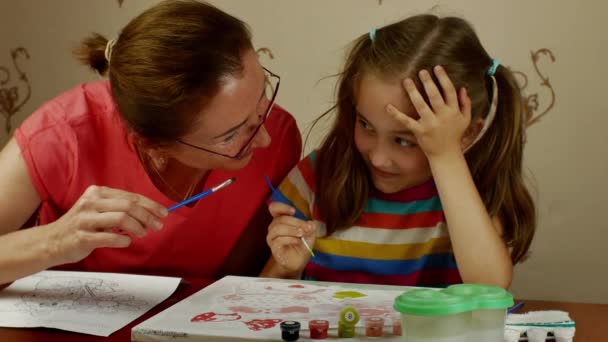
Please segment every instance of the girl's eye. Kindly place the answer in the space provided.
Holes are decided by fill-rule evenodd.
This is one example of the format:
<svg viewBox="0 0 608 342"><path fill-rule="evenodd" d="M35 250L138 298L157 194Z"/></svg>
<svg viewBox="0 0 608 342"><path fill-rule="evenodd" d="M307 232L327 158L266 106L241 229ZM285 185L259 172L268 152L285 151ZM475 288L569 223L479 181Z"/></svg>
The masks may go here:
<svg viewBox="0 0 608 342"><path fill-rule="evenodd" d="M368 131L374 130L371 127L366 121L359 119L358 121L362 128L366 129L364 130L370 130Z"/></svg>
<svg viewBox="0 0 608 342"><path fill-rule="evenodd" d="M395 137L395 142L399 145L403 147L410 147L415 146L417 145L412 142L408 141L402 138L397 137L396 139Z"/></svg>

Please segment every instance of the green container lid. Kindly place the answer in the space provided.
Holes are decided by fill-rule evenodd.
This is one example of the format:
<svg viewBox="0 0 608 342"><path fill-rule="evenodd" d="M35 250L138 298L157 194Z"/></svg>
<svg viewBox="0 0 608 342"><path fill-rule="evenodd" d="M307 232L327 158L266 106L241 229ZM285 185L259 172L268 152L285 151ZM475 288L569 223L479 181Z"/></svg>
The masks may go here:
<svg viewBox="0 0 608 342"><path fill-rule="evenodd" d="M438 316L454 314L481 309L488 310L492 310L505 309L513 305L513 296L505 290L499 287L475 284L458 284L439 291L430 289L416 289L408 291L397 297L394 302L394 309L399 312L410 315L421 316Z"/></svg>
<svg viewBox="0 0 608 342"><path fill-rule="evenodd" d="M394 304L394 309L399 312L406 314L420 316L435 316L455 314L473 310L474 308L474 303L465 297L450 295L443 292L429 289L415 289L404 293L396 298Z"/></svg>
<svg viewBox="0 0 608 342"><path fill-rule="evenodd" d="M476 309L495 310L508 308L514 304L513 296L501 287L487 285L473 284L459 284L450 286L443 291L443 292L454 295L466 297L476 302Z"/></svg>

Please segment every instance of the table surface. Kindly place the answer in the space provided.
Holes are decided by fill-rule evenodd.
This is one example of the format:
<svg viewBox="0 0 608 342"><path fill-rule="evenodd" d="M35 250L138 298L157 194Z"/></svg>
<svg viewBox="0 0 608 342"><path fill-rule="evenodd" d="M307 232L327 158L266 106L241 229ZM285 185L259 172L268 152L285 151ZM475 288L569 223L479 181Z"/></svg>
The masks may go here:
<svg viewBox="0 0 608 342"><path fill-rule="evenodd" d="M25 329L7 328L0 328L0 341L23 342L43 341L48 342L88 342L103 341L107 342L130 341L132 327L162 311L210 284L213 280L195 279L183 280L172 296L139 318L108 337L100 337L52 329L40 328ZM576 323L575 341L587 342L608 340L607 334L603 329L603 324L608 324L608 304L593 304L526 300L521 312L540 310L560 310L568 312L570 316Z"/></svg>

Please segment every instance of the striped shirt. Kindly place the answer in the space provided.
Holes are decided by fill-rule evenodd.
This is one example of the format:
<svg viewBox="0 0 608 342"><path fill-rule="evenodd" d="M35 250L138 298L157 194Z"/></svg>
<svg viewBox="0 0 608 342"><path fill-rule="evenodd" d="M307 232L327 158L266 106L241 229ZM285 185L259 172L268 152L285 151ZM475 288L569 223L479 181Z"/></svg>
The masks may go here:
<svg viewBox="0 0 608 342"><path fill-rule="evenodd" d="M455 261L440 200L433 180L394 194L385 194L375 190L371 190L363 212L352 227L337 231L328 236L324 224L320 219L315 202L315 192L316 184L314 168L315 151L298 163L278 189L305 215L314 219L320 228L313 248L316 256L310 260L305 269L305 278L313 280L356 283L420 286L434 286L438 287L462 282Z"/></svg>

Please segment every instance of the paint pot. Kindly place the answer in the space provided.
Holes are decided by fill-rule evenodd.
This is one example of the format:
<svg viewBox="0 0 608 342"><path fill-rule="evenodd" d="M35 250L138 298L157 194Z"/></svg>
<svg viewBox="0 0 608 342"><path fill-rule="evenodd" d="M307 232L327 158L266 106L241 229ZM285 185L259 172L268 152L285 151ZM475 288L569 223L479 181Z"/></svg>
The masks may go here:
<svg viewBox="0 0 608 342"><path fill-rule="evenodd" d="M358 322L360 318L359 312L353 307L345 307L340 313L340 315L339 322L343 323L346 325L351 325L355 326Z"/></svg>
<svg viewBox="0 0 608 342"><path fill-rule="evenodd" d="M309 322L310 338L313 339L326 339L328 336L329 322L326 320L311 320Z"/></svg>
<svg viewBox="0 0 608 342"><path fill-rule="evenodd" d="M355 336L355 328L360 318L358 311L353 307L347 307L340 312L340 316L338 324L338 336L341 338L351 338Z"/></svg>
<svg viewBox="0 0 608 342"><path fill-rule="evenodd" d="M365 320L365 336L370 337L382 337L383 335L384 319L381 317L367 317Z"/></svg>
<svg viewBox="0 0 608 342"><path fill-rule="evenodd" d="M355 326L353 325L349 325L342 322L338 322L338 337L343 338L351 338L355 337Z"/></svg>
<svg viewBox="0 0 608 342"><path fill-rule="evenodd" d="M301 327L300 323L295 321L283 321L285 322L281 322L280 326L281 332L281 336L284 341L292 342L293 341L297 341L299 338L300 327Z"/></svg>
<svg viewBox="0 0 608 342"><path fill-rule="evenodd" d="M400 315L392 318L392 334L395 336L401 336L402 334L402 324Z"/></svg>

